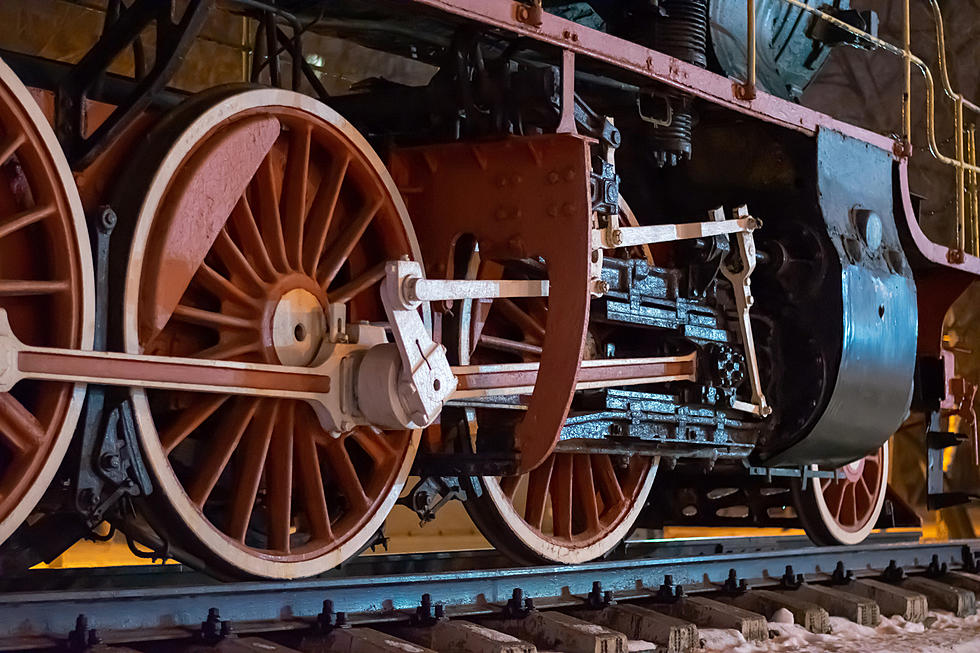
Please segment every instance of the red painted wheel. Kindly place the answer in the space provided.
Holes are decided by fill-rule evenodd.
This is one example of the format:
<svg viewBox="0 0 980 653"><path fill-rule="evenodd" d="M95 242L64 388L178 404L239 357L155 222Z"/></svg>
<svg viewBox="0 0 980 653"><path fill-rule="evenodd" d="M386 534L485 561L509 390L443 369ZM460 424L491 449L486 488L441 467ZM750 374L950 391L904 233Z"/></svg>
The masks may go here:
<svg viewBox="0 0 980 653"><path fill-rule="evenodd" d="M69 167L49 125L31 96L11 70L0 60L0 303L17 338L30 345L82 348L91 348L93 340L94 287L91 258L82 208ZM85 395L84 386L43 382L20 382L8 393L0 394L0 544L29 516L54 476L71 439Z"/></svg>
<svg viewBox="0 0 980 653"><path fill-rule="evenodd" d="M213 101L200 100L160 125L149 143L165 143L148 184L143 187L126 279L124 336L126 351L272 364L308 366L328 343L327 305L344 305L348 322L386 320L378 289L385 260L419 256L405 209L383 165L363 138L340 116L312 98L282 90L262 89L227 94ZM311 576L332 568L370 544L402 489L417 447L419 432L358 427L334 435L324 430L306 402L276 398L136 391L133 396L143 449L156 483L149 519L189 559L220 573L279 578Z"/></svg>
<svg viewBox="0 0 980 653"><path fill-rule="evenodd" d="M800 491L799 485L794 486L794 496L797 512L810 539L818 545L849 545L859 543L868 537L880 516L886 495L889 466L889 445L887 441L881 448L865 457L841 468L844 478L832 480L816 479L809 483L806 491Z"/></svg>
<svg viewBox="0 0 980 653"><path fill-rule="evenodd" d="M490 543L516 560L530 564L545 562L575 564L599 558L609 553L630 533L651 491L659 460L653 457L594 454L553 453L537 468L526 474L506 477L483 476L461 479L469 497L465 505L472 519ZM539 358L547 313L547 301L542 299L498 299L466 303L461 307L460 352L471 352L461 358L461 364L484 365L506 362L533 362ZM500 420L507 411L482 409L474 412L476 422ZM503 271L499 265L485 262L479 272L480 278L501 278ZM586 359L597 355L593 343L587 343Z"/></svg>

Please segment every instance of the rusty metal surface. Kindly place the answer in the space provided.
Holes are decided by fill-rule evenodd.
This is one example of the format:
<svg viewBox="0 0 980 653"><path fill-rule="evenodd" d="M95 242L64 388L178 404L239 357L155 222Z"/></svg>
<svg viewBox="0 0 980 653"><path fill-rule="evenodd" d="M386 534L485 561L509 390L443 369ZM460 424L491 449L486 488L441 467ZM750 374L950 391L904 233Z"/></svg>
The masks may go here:
<svg viewBox="0 0 980 653"><path fill-rule="evenodd" d="M506 259L543 258L547 266L550 285L549 309L539 375L549 382L535 386L524 419L516 426L515 438L521 472L533 469L547 457L556 442L570 405L583 354L590 298L591 213L589 145L586 139L570 135L550 135L530 137L517 137L495 142L428 146L395 150L390 161L391 172L403 195L420 238L429 277L453 278L455 244L466 233L476 238L483 259Z"/></svg>

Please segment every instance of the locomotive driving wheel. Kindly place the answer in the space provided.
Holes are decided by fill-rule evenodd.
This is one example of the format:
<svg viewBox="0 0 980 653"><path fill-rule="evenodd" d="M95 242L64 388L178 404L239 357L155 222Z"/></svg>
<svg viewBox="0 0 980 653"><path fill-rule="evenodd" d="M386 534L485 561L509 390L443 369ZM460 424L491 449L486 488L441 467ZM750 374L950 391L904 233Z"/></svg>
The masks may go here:
<svg viewBox="0 0 980 653"><path fill-rule="evenodd" d="M540 466L526 474L510 476L474 476L460 479L468 497L464 505L476 525L491 544L514 559L527 564L550 563L575 564L600 558L614 549L630 532L652 489L659 458L639 455L625 456L582 453L552 453ZM535 362L540 356L548 303L543 299L496 299L464 302L461 308L460 349L461 364L477 365L510 362ZM479 278L502 278L503 268L488 261L479 266ZM476 421L499 419L501 410L475 410ZM590 342L584 357L595 357L594 347Z"/></svg>
<svg viewBox="0 0 980 653"><path fill-rule="evenodd" d="M859 543L866 539L874 527L881 513L886 495L889 465L889 444L887 441L881 448L863 458L842 467L843 478L833 479L811 479L806 490L802 492L798 483L793 485L793 494L797 512L809 538L817 545L851 545Z"/></svg>
<svg viewBox="0 0 980 653"><path fill-rule="evenodd" d="M293 366L310 366L337 326L338 306L348 322L385 322L379 291L385 261L420 257L406 211L382 163L364 139L337 113L307 96L272 88L205 95L163 121L148 139L153 177L137 190L140 201L127 270L123 332L125 351ZM420 431L354 427L332 433L323 429L307 402L280 398L132 390L142 447L156 484L145 518L170 545L215 573L280 578L306 577L328 570L370 545L402 489L417 448Z"/></svg>
<svg viewBox="0 0 980 653"><path fill-rule="evenodd" d="M69 168L53 133L34 100L12 71L0 60L0 304L17 338L30 345L80 348L91 348L93 342L94 280L82 206ZM25 381L0 396L0 544L30 515L54 476L71 439L84 400L85 386L60 383Z"/></svg>

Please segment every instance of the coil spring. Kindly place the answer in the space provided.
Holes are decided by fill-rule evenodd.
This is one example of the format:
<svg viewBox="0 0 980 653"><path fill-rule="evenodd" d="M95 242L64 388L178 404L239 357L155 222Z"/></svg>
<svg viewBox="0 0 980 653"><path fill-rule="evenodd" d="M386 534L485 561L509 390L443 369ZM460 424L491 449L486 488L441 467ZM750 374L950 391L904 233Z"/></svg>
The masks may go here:
<svg viewBox="0 0 980 653"><path fill-rule="evenodd" d="M708 15L707 0L661 0L660 5L666 16L657 22L655 29L655 38L658 49L665 53L701 67L707 67L707 45Z"/></svg>
<svg viewBox="0 0 980 653"><path fill-rule="evenodd" d="M673 167L682 160L687 160L691 158L692 148L693 115L689 108L675 110L673 114L671 124L664 126L657 126L651 130L650 143L655 161L658 167ZM679 105L685 101L684 97L676 95L670 98L671 102Z"/></svg>
<svg viewBox="0 0 980 653"><path fill-rule="evenodd" d="M666 15L656 21L654 32L656 48L669 55L701 67L707 67L708 0L660 0L660 8ZM659 167L670 167L676 165L679 161L690 159L692 151L692 135L694 120L689 99L683 95L671 93L669 99L673 109L673 119L670 125L655 127L650 135L654 158Z"/></svg>

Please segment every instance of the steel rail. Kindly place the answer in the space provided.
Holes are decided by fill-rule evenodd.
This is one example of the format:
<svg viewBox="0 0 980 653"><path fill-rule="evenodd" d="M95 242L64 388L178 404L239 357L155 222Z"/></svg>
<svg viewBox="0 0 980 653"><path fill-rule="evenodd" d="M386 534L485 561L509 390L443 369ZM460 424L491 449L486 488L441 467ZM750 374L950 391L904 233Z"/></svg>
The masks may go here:
<svg viewBox="0 0 980 653"><path fill-rule="evenodd" d="M495 613L516 588L550 606L578 604L597 582L618 601L649 597L669 574L690 593L718 590L733 571L751 587L776 586L788 565L811 581L827 580L839 562L859 577L876 576L892 562L912 573L922 573L934 557L952 569L961 569L965 558L973 559L980 550L980 540L922 543L870 543L852 547L802 547L738 553L696 551L694 555L609 560L573 566L513 567L444 571L417 573L349 576L332 574L318 579L290 582L189 583L170 586L150 580L141 587L8 592L0 594L0 650L24 650L60 642L74 627L77 616L84 613L90 627L97 628L106 643L187 637L197 630L211 607L220 609L221 618L232 621L237 632L267 632L308 628L329 599L336 611L344 611L351 625L407 620L425 593L446 606L446 614L452 617Z"/></svg>

